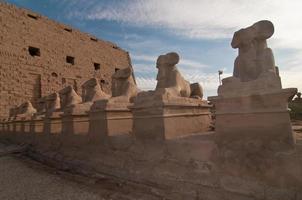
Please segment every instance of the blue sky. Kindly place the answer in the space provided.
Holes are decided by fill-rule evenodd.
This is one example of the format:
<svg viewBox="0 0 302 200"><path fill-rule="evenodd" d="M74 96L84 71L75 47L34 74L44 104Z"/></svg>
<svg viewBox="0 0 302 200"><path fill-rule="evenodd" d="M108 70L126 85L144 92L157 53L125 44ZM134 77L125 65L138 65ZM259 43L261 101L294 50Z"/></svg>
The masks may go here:
<svg viewBox="0 0 302 200"><path fill-rule="evenodd" d="M100 38L114 42L119 46L130 52L138 85L143 89L153 89L156 83L155 79L157 71L155 66L156 58L161 54L173 51L178 52L182 58L177 67L190 82L201 82L206 96L216 95L218 83L218 70L224 70L223 77L231 76L233 69L233 63L238 51L231 48L230 43L234 32L241 28L249 26L258 21L264 19L271 20L275 26L275 34L267 42L274 52L276 63L280 70L283 87L297 87L302 90L302 83L301 79L302 71L302 28L301 24L302 16L302 1L294 0L288 2L280 0L226 0L222 1L216 0L176 0L172 1L166 0L114 0L108 1L102 0L7 0L7 2L35 11L52 19L72 26L82 31L90 33Z"/></svg>

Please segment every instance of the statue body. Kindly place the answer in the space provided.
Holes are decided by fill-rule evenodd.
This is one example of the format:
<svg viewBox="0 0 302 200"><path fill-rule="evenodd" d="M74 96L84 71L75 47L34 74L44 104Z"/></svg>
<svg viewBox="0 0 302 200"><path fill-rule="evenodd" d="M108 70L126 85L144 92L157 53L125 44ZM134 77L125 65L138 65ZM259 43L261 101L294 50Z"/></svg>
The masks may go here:
<svg viewBox="0 0 302 200"><path fill-rule="evenodd" d="M164 55L160 55L157 60L156 66L158 70L157 81L157 83L155 91L156 94L162 94L166 93L170 95L170 96L179 97L191 97L202 98L203 94L202 87L197 83L190 85L190 83L186 80L184 78L179 71L176 66L176 65L179 61L179 56L176 52L172 52Z"/></svg>
<svg viewBox="0 0 302 200"><path fill-rule="evenodd" d="M116 72L113 74L112 79L112 96L110 100L112 102L124 101L125 102L133 102L139 91L132 75L133 73L132 68L128 67L130 68L121 69Z"/></svg>
<svg viewBox="0 0 302 200"><path fill-rule="evenodd" d="M66 87L60 91L59 90L60 98L61 109L65 109L66 108L82 102L82 98L76 93L72 86L68 86Z"/></svg>
<svg viewBox="0 0 302 200"><path fill-rule="evenodd" d="M264 20L256 23L251 26L244 29L241 29L234 34L233 39L231 44L233 48L239 48L239 54L235 60L233 76L238 78L243 82L257 79L261 73L266 72L272 72L276 74L276 70L274 58L273 53L271 49L267 47L266 39L272 36L274 32L274 28L273 24L269 21Z"/></svg>

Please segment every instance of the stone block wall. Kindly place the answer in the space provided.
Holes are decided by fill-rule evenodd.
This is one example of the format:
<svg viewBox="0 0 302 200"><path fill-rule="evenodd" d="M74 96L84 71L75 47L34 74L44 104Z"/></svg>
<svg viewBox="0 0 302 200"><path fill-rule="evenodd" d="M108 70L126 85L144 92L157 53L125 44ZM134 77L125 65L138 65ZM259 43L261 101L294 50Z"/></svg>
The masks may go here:
<svg viewBox="0 0 302 200"><path fill-rule="evenodd" d="M81 95L81 86L83 82L90 78L95 77L101 81L101 86L105 92L110 93L111 89L111 77L115 70L124 68L131 67L131 63L129 54L112 43L98 39L88 34L83 33L68 26L53 21L45 17L25 9L21 9L5 3L0 3L0 109L0 118L8 117L10 108L23 102L29 100L35 105L37 100L68 85L73 85L76 91Z"/></svg>

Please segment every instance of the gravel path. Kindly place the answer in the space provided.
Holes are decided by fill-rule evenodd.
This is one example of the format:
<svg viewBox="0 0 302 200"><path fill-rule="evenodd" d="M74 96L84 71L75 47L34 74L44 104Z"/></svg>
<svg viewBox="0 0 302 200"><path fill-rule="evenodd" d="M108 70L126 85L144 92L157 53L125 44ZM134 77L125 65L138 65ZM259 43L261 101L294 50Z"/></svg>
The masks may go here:
<svg viewBox="0 0 302 200"><path fill-rule="evenodd" d="M13 145L9 146L3 145L0 142L0 200L153 200L164 199L156 195L151 194L149 190L141 186L136 186L129 184L108 179L100 180L96 180L89 178L60 171L41 164L19 154L12 154L22 151L22 148Z"/></svg>
<svg viewBox="0 0 302 200"><path fill-rule="evenodd" d="M76 183L62 178L56 174L49 171L38 164L33 161L23 161L12 156L2 156L0 159L0 200L64 200L89 200L96 200L105 199L89 190L87 186Z"/></svg>

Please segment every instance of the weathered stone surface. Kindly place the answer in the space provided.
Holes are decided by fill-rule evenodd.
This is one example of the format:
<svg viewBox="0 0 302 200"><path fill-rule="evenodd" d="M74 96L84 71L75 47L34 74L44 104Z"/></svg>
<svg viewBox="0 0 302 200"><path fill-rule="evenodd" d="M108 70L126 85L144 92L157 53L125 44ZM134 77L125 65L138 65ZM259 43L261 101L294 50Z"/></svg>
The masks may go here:
<svg viewBox="0 0 302 200"><path fill-rule="evenodd" d="M59 91L60 97L60 102L62 111L63 110L69 107L73 106L82 102L82 98L77 94L72 86L68 86L63 89Z"/></svg>
<svg viewBox="0 0 302 200"><path fill-rule="evenodd" d="M132 68L124 68L126 69L121 69L114 73L112 77L112 96L109 101L113 103L116 102L116 103L123 102L133 102L139 91L139 90L132 75L133 73Z"/></svg>
<svg viewBox="0 0 302 200"><path fill-rule="evenodd" d="M58 111L61 109L61 104L60 95L58 93L54 93L49 95L46 97L46 112L50 114L53 112Z"/></svg>
<svg viewBox="0 0 302 200"><path fill-rule="evenodd" d="M109 99L109 101L99 101L95 102L91 109L89 113L89 135L90 139L96 142L100 142L105 140L109 137L115 136L124 135L132 136L133 120L132 112L129 110L130 103L111 103Z"/></svg>
<svg viewBox="0 0 302 200"><path fill-rule="evenodd" d="M25 103L21 104L18 108L18 110L16 116L16 120L21 120L27 118L31 118L37 111L32 105L30 101L26 101Z"/></svg>
<svg viewBox="0 0 302 200"><path fill-rule="evenodd" d="M82 95L83 103L88 102L93 102L97 100L104 99L110 98L109 97L109 95L107 94L102 90L98 80L95 78L93 78L85 82L82 86Z"/></svg>
<svg viewBox="0 0 302 200"><path fill-rule="evenodd" d="M46 97L44 97L39 99L38 98L36 109L37 107L37 115L41 115L46 113L47 105Z"/></svg>
<svg viewBox="0 0 302 200"><path fill-rule="evenodd" d="M28 10L19 8L2 2L0 5L0 23L1 27L0 34L0 94L1 98L0 109L0 118L7 118L9 114L8 108L18 105L28 100L36 107L40 98L56 92L69 85L72 85L78 94L82 93L81 85L90 78L94 77L101 81L102 88L106 93L110 94L111 90L111 77L115 72L116 69L131 68L131 63L130 58L127 52L121 49L114 44L94 37L88 34L79 31L71 27L53 21L45 17Z"/></svg>

